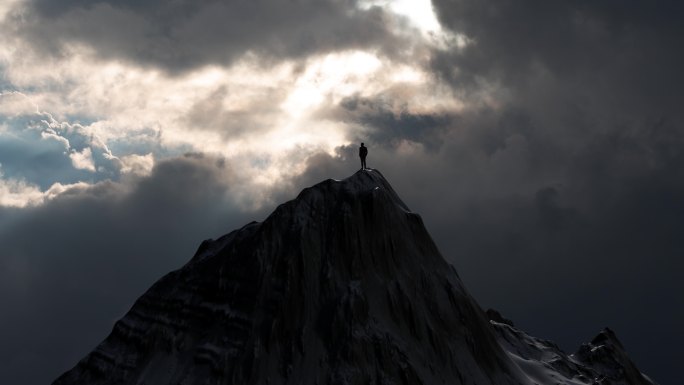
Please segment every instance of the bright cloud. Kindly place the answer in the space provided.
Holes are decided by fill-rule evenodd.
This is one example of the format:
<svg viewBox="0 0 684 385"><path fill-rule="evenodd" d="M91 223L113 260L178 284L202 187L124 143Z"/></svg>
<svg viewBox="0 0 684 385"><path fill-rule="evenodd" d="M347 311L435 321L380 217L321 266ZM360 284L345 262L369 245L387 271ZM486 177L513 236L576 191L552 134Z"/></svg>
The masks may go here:
<svg viewBox="0 0 684 385"><path fill-rule="evenodd" d="M0 173L0 206L17 207L24 207L41 203L44 198L44 194L37 186L29 184L25 181L20 179L4 179Z"/></svg>
<svg viewBox="0 0 684 385"><path fill-rule="evenodd" d="M55 183L43 192L39 187L20 178L7 178L3 175L1 163L0 165L0 206L13 207L21 208L26 207L39 205L64 193L72 189L83 189L89 187L89 184L82 182L67 184Z"/></svg>
<svg viewBox="0 0 684 385"><path fill-rule="evenodd" d="M149 153L145 155L140 155L134 154L122 156L120 159L123 166L121 170L122 174L131 174L141 176L149 175L154 165L154 157L152 153Z"/></svg>
<svg viewBox="0 0 684 385"><path fill-rule="evenodd" d="M379 6L389 8L394 12L409 19L411 23L424 32L436 32L442 29L436 17L430 0L367 0L362 3L364 7Z"/></svg>
<svg viewBox="0 0 684 385"><path fill-rule="evenodd" d="M92 155L92 151L89 147L85 147L81 152L74 151L69 154L74 168L88 171L95 172L95 166Z"/></svg>
<svg viewBox="0 0 684 385"><path fill-rule="evenodd" d="M54 157L67 157L54 182L68 184L87 179L93 182L120 177L124 174L147 175L158 160L190 152L209 153L224 159L243 173L255 175L251 180L261 188L271 186L302 171L309 156L322 151L332 155L338 146L348 144L363 127L360 122L333 118L320 112L336 106L349 97L371 97L381 95L402 111L421 113L457 108L463 105L446 87L442 87L420 67L429 57L418 51L415 64L406 64L374 50L352 49L310 55L305 59L282 59L265 66L257 53L248 52L224 66L213 64L198 67L190 71L171 74L155 67L137 65L130 61L105 59L90 46L72 42L59 47L63 54L56 56L32 49L19 35L6 34L0 37L0 61L4 77L15 91L0 90L0 117L4 116L9 133L28 138L28 130L35 130L43 141L59 143L63 149L51 148ZM410 13L407 2L368 2L367 6L380 6L409 19L424 32L435 32L439 27L428 0L413 4ZM21 166L14 165L12 177L22 177ZM34 191L17 187L12 191Z"/></svg>

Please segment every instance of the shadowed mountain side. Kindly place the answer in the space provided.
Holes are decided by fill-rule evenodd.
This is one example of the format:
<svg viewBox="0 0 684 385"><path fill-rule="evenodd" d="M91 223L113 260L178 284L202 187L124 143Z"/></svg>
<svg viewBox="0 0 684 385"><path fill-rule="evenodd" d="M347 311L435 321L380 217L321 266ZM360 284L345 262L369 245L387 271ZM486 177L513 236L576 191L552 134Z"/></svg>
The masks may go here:
<svg viewBox="0 0 684 385"><path fill-rule="evenodd" d="M254 222L215 241L205 241L189 264L159 280L115 326L110 336L72 370L60 377L54 384L129 384L136 383L235 384L287 383L354 384L370 383L451 384L516 383L508 357L498 345L483 312L466 292L454 270L444 261L417 214L411 213L378 171L365 169L342 181L327 180L301 192L297 198L278 207L262 224Z"/></svg>
<svg viewBox="0 0 684 385"><path fill-rule="evenodd" d="M156 282L115 325L113 331L95 350L53 383L62 384L473 384L532 384L515 359L496 340L501 337L463 286L455 270L445 262L417 214L411 212L377 170L366 169L342 181L327 180L302 191L297 198L279 206L263 223L253 222L218 239L203 242L190 262Z"/></svg>
<svg viewBox="0 0 684 385"><path fill-rule="evenodd" d="M511 321L504 318L497 312L490 309L487 312L500 344L512 359L524 372L530 382L534 384L554 384L631 385L653 385L652 380L640 372L628 356L623 347L612 330L607 328L603 330L589 343L582 344L577 352L573 354L566 354L553 342L531 336L516 328Z"/></svg>

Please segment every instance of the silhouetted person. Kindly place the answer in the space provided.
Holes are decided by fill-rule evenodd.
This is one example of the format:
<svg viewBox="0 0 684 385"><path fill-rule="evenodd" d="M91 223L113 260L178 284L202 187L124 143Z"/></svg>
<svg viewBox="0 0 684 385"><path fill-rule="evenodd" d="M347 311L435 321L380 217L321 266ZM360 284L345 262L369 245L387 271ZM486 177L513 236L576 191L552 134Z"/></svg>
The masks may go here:
<svg viewBox="0 0 684 385"><path fill-rule="evenodd" d="M366 157L368 153L368 148L364 146L364 143L361 143L361 145L359 149L359 154L361 161L361 169L363 170L367 168L366 163Z"/></svg>

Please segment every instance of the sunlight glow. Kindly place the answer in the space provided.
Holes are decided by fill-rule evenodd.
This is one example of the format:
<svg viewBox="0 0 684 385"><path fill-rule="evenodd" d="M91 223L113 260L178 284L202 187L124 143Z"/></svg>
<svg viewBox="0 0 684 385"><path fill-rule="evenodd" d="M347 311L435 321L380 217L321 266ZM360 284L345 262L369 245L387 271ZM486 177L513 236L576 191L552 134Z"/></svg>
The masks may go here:
<svg viewBox="0 0 684 385"><path fill-rule="evenodd" d="M298 118L320 105L329 96L333 94L346 96L358 91L367 80L368 76L379 69L382 63L375 55L360 51L347 52L330 54L311 60L304 74L297 79L293 90L283 104L283 109L287 111L291 117Z"/></svg>
<svg viewBox="0 0 684 385"><path fill-rule="evenodd" d="M418 28L425 33L441 31L441 27L435 15L431 0L366 0L361 3L363 8L368 8L374 6L386 8L397 14L407 18Z"/></svg>
<svg viewBox="0 0 684 385"><path fill-rule="evenodd" d="M17 6L15 5L19 3L23 0L3 0L0 4L0 20L4 19L10 11L14 9Z"/></svg>
<svg viewBox="0 0 684 385"><path fill-rule="evenodd" d="M309 157L323 152L336 157L336 147L347 145L363 127L352 116L348 121L341 103L346 97L386 101L382 108L397 114L406 112L424 114L458 111L462 106L458 98L418 65L397 62L377 52L350 50L311 56L304 61L286 60L265 67L259 58L250 53L228 66L208 65L184 74L169 75L153 68L135 66L127 62L103 60L86 47L68 46L68 55L58 59L0 49L0 62L9 63L3 75L19 92L1 91L0 113L29 123L40 132L40 137L63 143L74 169L92 172L91 184L112 176L106 169L119 175L148 175L159 160L192 152L204 153L222 158L242 175L250 175L248 183L261 186L263 191L300 173L307 167ZM20 180L0 180L2 193L1 205L25 205L40 204L50 197L67 190L58 185L46 192ZM258 204L258 197L244 196L245 204ZM407 7L406 3L399 2L391 7ZM423 21L425 28L433 24ZM421 1L423 7L430 1Z"/></svg>

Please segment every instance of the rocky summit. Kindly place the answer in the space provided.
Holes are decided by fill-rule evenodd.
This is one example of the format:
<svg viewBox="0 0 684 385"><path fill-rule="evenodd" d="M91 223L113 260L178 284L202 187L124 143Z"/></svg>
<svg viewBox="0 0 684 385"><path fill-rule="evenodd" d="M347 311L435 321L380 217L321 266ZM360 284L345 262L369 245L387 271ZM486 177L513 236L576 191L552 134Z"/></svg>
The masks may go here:
<svg viewBox="0 0 684 385"><path fill-rule="evenodd" d="M110 335L77 365L54 381L54 385L79 384L333 384L649 384L653 383L633 366L613 332L605 331L574 355L567 355L551 343L527 335L494 311L484 312L466 290L454 268L445 261L424 226L420 216L410 211L379 171L367 168L341 181L329 179L304 190L293 200L281 205L262 223L253 222L216 240L203 241L194 257L182 268L166 275L153 285L114 326Z"/></svg>

